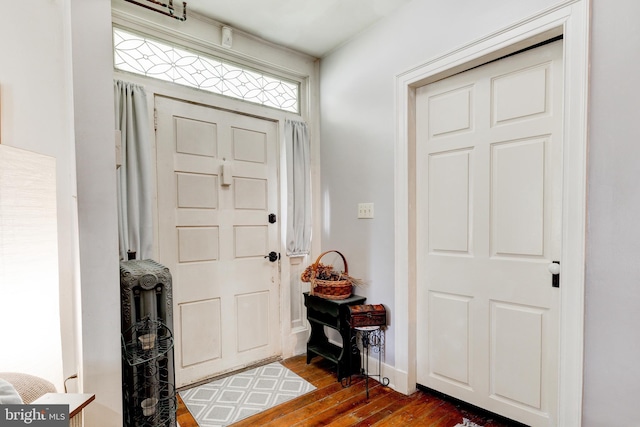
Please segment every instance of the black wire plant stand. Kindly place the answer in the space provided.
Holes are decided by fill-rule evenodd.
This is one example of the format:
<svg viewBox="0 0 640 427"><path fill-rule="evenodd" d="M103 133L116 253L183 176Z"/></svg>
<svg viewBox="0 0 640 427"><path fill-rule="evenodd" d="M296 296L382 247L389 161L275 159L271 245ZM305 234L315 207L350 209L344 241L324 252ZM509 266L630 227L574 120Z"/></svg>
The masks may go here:
<svg viewBox="0 0 640 427"><path fill-rule="evenodd" d="M369 400L369 379L372 377L377 377L379 383L384 386L388 386L390 382L388 377L382 376L382 354L384 351L384 332L381 326L363 326L352 328L355 332L351 338L351 350L353 354L361 353L362 359L360 374L365 378L366 399ZM377 353L377 373L371 373L369 367L369 361L371 351L375 356ZM342 384L345 388L351 385L352 376L350 375L342 380Z"/></svg>

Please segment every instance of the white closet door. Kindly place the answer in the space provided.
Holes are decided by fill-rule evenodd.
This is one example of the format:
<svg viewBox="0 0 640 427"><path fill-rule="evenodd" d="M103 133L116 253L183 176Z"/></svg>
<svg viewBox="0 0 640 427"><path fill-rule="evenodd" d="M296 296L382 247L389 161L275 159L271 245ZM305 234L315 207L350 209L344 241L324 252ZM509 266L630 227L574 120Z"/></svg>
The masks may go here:
<svg viewBox="0 0 640 427"><path fill-rule="evenodd" d="M559 41L496 61L420 88L417 92L417 133L418 317L418 383L532 426L557 425L559 300L561 289L553 287L548 265L560 257L562 226L562 42Z"/></svg>

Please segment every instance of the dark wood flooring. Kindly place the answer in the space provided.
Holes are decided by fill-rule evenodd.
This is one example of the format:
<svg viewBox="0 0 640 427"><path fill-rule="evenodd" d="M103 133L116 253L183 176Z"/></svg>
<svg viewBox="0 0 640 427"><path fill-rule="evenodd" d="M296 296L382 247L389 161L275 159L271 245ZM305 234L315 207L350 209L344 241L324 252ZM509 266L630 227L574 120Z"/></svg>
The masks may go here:
<svg viewBox="0 0 640 427"><path fill-rule="evenodd" d="M319 357L314 358L310 364L306 365L306 355L301 355L282 361L283 365L290 369L315 386L316 390L300 397L236 423L234 427L255 427L332 426L413 426L452 427L462 422L464 418L485 427L505 427L519 425L451 400L427 391L418 391L409 396L404 395L371 379L369 383L369 398L367 401L364 378L354 376L351 385L345 388L337 382L334 365ZM180 427L199 427L179 397L177 417Z"/></svg>

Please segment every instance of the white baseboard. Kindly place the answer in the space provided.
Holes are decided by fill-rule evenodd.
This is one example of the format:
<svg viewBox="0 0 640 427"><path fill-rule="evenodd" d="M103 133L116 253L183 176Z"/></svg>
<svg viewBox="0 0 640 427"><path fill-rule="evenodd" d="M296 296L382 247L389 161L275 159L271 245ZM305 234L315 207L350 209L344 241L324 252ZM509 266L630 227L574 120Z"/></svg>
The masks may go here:
<svg viewBox="0 0 640 427"><path fill-rule="evenodd" d="M388 386L398 392L407 395L413 393L416 389L414 383L412 387L407 386L408 377L407 373L397 369L393 366L387 364L382 361L380 365L381 369L381 378L388 378L389 382ZM377 355L371 354L369 356L369 375L378 374L378 360ZM373 378L382 382L376 375Z"/></svg>

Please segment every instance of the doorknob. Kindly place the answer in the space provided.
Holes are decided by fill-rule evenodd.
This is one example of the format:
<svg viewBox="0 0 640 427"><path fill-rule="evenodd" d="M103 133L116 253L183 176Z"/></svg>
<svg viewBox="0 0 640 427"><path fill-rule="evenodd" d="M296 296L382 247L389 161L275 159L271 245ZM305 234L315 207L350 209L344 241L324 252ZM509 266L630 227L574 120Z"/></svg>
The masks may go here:
<svg viewBox="0 0 640 427"><path fill-rule="evenodd" d="M559 278L561 269L560 268L560 262L558 261L553 261L552 263L548 264L548 269L549 271L552 275L552 287L560 288L559 287Z"/></svg>
<svg viewBox="0 0 640 427"><path fill-rule="evenodd" d="M271 251L268 255L264 256L264 258L268 258L270 262L274 262L278 260L280 258L280 254L277 253L273 251Z"/></svg>

